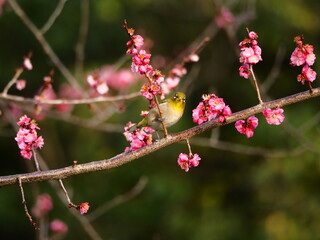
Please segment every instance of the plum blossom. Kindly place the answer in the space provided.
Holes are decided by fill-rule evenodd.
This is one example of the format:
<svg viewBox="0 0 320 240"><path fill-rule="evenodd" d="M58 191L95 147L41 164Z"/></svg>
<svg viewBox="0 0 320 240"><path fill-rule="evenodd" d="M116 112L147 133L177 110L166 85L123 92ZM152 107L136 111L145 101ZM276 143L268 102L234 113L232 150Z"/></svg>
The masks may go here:
<svg viewBox="0 0 320 240"><path fill-rule="evenodd" d="M181 64L176 64L173 69L170 70L169 75L164 81L165 82L161 83L161 87L164 93L165 94L169 94L172 90L176 88L180 82L181 78L187 73L187 69L182 66ZM192 59L195 60L199 60L197 59ZM190 58L190 56L189 55L189 60ZM195 58L193 57L191 57L191 58Z"/></svg>
<svg viewBox="0 0 320 240"><path fill-rule="evenodd" d="M55 220L51 221L50 225L50 229L53 233L54 232L62 234L66 233L68 231L68 227L65 223L58 219L53 219Z"/></svg>
<svg viewBox="0 0 320 240"><path fill-rule="evenodd" d="M244 134L245 134L247 138L248 138L252 137L254 133L254 129L258 126L258 118L257 118L254 116L250 116L248 119L244 120L240 120L236 121L235 126L235 127L239 133Z"/></svg>
<svg viewBox="0 0 320 240"><path fill-rule="evenodd" d="M32 155L32 150L37 149L35 148L40 148L44 145L44 141L42 137L42 136L37 137L37 130L40 130L35 121L30 119L25 115L20 118L18 123L17 123L20 127L16 137L15 140L17 141L21 156L27 159L31 159Z"/></svg>
<svg viewBox="0 0 320 240"><path fill-rule="evenodd" d="M66 83L62 83L59 87L58 93L59 98L66 99L77 99L81 98L81 95L79 91L72 86ZM61 113L63 113L68 112L72 110L74 105L70 104L59 104L57 105L56 106L56 110Z"/></svg>
<svg viewBox="0 0 320 240"><path fill-rule="evenodd" d="M273 110L269 108L266 108L263 112L263 114L266 118L268 124L273 125L279 125L283 122L285 118L284 113L283 115L284 110L278 107L277 108Z"/></svg>
<svg viewBox="0 0 320 240"><path fill-rule="evenodd" d="M207 94L209 95L204 95L202 96L203 100L198 105L192 112L193 120L194 123L201 124L214 118L218 117L218 121L221 123L224 122L226 117L231 116L232 112L229 106L225 104L223 98L219 98L214 94Z"/></svg>
<svg viewBox="0 0 320 240"><path fill-rule="evenodd" d="M250 65L255 64L262 60L261 54L262 52L261 48L258 45L258 41L256 40L258 36L255 32L251 31L252 32L248 32L248 38L245 39L239 43L240 48L241 52L240 53L240 57L239 61L243 64L239 69L239 75L245 78L249 78L251 72L250 69Z"/></svg>
<svg viewBox="0 0 320 240"><path fill-rule="evenodd" d="M27 56L29 57L24 57L23 66L24 68L28 70L32 70L33 68L33 66L31 62L31 56Z"/></svg>
<svg viewBox="0 0 320 240"><path fill-rule="evenodd" d="M296 36L294 39L295 44L296 42L296 47L291 55L290 62L291 66L301 66L303 65L301 73L297 77L297 81L302 83L304 85L305 81L309 82L313 82L316 78L316 72L311 68L309 67L314 64L316 57L314 53L314 47L311 45L307 44L303 44L303 36Z"/></svg>
<svg viewBox="0 0 320 240"><path fill-rule="evenodd" d="M88 211L90 207L88 202L83 202L85 203L81 203L78 207L81 215L82 214L87 213L87 211Z"/></svg>
<svg viewBox="0 0 320 240"><path fill-rule="evenodd" d="M133 131L129 131L132 126L133 128L134 124L130 122L127 124L124 129L126 131L123 133L127 140L128 141L130 142L130 147L126 147L125 151L134 151L139 149L143 147L144 146L152 144L152 133L156 131L149 127L144 127L136 129Z"/></svg>
<svg viewBox="0 0 320 240"><path fill-rule="evenodd" d="M180 153L178 157L178 164L181 168L182 169L186 171L184 172L188 172L191 167L197 167L199 164L201 159L198 154L193 154L189 155L184 153Z"/></svg>
<svg viewBox="0 0 320 240"><path fill-rule="evenodd" d="M215 17L215 23L216 23L218 27L222 28L226 28L226 27L234 22L234 16L228 8L224 7L223 6L220 10L219 14Z"/></svg>
<svg viewBox="0 0 320 240"><path fill-rule="evenodd" d="M16 88L21 91L22 90L26 87L26 81L22 79L20 79L16 81Z"/></svg>
<svg viewBox="0 0 320 240"><path fill-rule="evenodd" d="M33 206L32 211L33 215L39 218L47 214L53 207L52 199L50 195L46 193L45 193L43 194L42 194L37 197L35 205Z"/></svg>
<svg viewBox="0 0 320 240"><path fill-rule="evenodd" d="M106 82L102 80L101 80L96 76L92 74L89 74L87 77L87 81L90 86L91 87L96 90L97 93L101 95L102 95L106 94L109 90L109 88Z"/></svg>

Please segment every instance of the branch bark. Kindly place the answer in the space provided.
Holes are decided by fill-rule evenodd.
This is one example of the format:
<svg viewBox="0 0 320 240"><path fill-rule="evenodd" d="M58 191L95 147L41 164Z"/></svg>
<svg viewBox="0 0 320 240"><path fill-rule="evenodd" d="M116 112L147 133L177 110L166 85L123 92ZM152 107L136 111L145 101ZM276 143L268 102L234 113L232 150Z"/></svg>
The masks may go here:
<svg viewBox="0 0 320 240"><path fill-rule="evenodd" d="M133 152L128 152L122 153L109 159L91 162L58 169L28 173L5 176L0 177L0 186L17 184L19 178L22 183L35 182L64 179L69 177L75 175L91 172L106 170L117 167L147 155L174 143L186 140L196 135L198 135L206 131L229 124L241 119L245 119L252 115L260 113L266 108L272 108L281 107L303 101L312 98L320 96L320 88L314 88L312 94L308 91L301 92L296 94L254 106L250 108L237 112L228 117L224 123L220 123L215 119L176 134L170 135L166 138Z"/></svg>

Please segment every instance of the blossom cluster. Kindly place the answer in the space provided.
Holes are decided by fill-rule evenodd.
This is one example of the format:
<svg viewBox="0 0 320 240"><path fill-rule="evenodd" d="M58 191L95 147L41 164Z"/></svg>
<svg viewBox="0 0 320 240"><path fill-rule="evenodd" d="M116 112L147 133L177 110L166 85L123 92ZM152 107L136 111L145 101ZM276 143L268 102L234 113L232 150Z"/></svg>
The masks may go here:
<svg viewBox="0 0 320 240"><path fill-rule="evenodd" d="M123 134L130 143L130 147L126 147L125 151L134 151L139 149L143 147L144 146L152 144L152 133L156 131L149 127L144 127L135 129L134 131L130 131L130 130L135 124L128 122L124 129L125 131Z"/></svg>
<svg viewBox="0 0 320 240"><path fill-rule="evenodd" d="M258 126L258 118L257 118L254 116L250 116L248 119L244 120L240 120L236 121L235 126L235 127L239 133L244 134L245 134L247 138L248 138L252 137L254 133L254 129Z"/></svg>
<svg viewBox="0 0 320 240"><path fill-rule="evenodd" d="M250 66L250 65L255 64L256 64L260 61L262 61L261 53L262 51L260 47L258 45L258 41L256 40L258 36L255 32L251 31L252 32L248 32L248 38L247 38L242 41L241 41L239 45L241 50L239 62L243 64L239 69L240 76L244 77L244 78L248 79L251 73Z"/></svg>
<svg viewBox="0 0 320 240"><path fill-rule="evenodd" d="M201 159L198 154L191 154L189 155L184 153L180 153L178 157L178 164L181 168L182 169L186 171L184 172L188 172L191 167L197 167L199 164Z"/></svg>
<svg viewBox="0 0 320 240"><path fill-rule="evenodd" d="M303 38L302 36L298 36L294 38L294 42L296 43L296 47L293 52L290 59L292 67L293 66L301 66L303 65L301 74L297 75L297 80L303 84L306 82L304 81L313 82L316 78L316 72L311 68L309 67L314 64L316 57L313 51L314 51L314 47L311 45L307 44L303 44Z"/></svg>
<svg viewBox="0 0 320 240"><path fill-rule="evenodd" d="M153 68L150 64L150 62L151 54L146 52L146 50L142 49L140 48L142 48L144 44L144 40L142 36L140 35L134 35L134 29L132 29L126 28L127 32L129 35L131 39L126 44L128 48L127 53L127 54L132 55L132 63L131 68L132 72L135 72L140 74L143 75L153 72Z"/></svg>
<svg viewBox="0 0 320 240"><path fill-rule="evenodd" d="M37 131L37 130L41 129L39 128L34 120L32 120L25 115L19 119L19 120L17 124L20 126L19 130L15 139L17 141L21 156L27 159L31 159L32 155L32 151L35 149L40 148L44 145L44 141L41 135L38 138Z"/></svg>
<svg viewBox="0 0 320 240"><path fill-rule="evenodd" d="M227 105L225 103L223 99L218 97L214 94L210 94L208 95L204 95L202 96L203 100L198 105L192 112L193 122L198 123L196 124L201 124L217 117L219 122L222 123L224 122L226 117L230 116L232 113L231 108Z"/></svg>
<svg viewBox="0 0 320 240"><path fill-rule="evenodd" d="M164 81L164 77L159 70L155 70L150 63L151 54L142 48L144 44L144 38L140 35L134 35L134 29L127 27L126 22L124 27L127 31L128 35L129 35L131 40L128 41L126 45L128 46L127 54L132 55L132 63L131 68L132 72L137 73L141 75L145 75L148 79L148 83L143 85L140 91L142 96L144 96L147 100L152 101L155 95L160 95L161 99L164 99L164 93L161 88L161 85Z"/></svg>

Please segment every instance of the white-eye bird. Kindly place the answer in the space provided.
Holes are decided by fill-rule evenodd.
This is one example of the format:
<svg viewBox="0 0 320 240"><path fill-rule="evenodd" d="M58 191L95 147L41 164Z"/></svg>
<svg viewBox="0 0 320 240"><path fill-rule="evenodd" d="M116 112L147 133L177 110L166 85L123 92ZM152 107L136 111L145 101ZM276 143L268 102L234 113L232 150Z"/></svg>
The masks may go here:
<svg viewBox="0 0 320 240"><path fill-rule="evenodd" d="M186 100L186 97L184 93L180 92L176 92L171 98L165 100L159 104L159 106L161 113L162 117L161 119L159 115L158 108L156 107L152 108L149 112L146 117L145 117L138 123L130 128L129 131L133 131L139 128L148 126L157 131L158 130L162 129L162 121L166 127L169 127L173 125L178 122L178 121L182 116L184 112Z"/></svg>

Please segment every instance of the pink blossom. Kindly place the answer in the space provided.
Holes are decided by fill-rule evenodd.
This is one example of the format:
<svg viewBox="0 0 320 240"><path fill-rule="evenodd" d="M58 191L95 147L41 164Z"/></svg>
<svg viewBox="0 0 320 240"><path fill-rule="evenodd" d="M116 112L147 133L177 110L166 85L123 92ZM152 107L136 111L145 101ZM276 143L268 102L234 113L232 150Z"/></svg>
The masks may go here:
<svg viewBox="0 0 320 240"><path fill-rule="evenodd" d="M302 67L302 73L306 81L313 82L316 78L316 74L317 76L316 72L307 65L304 65L303 69Z"/></svg>
<svg viewBox="0 0 320 240"><path fill-rule="evenodd" d="M199 164L201 159L198 154L194 154L192 158L190 159L189 160L189 164L194 167L197 167Z"/></svg>
<svg viewBox="0 0 320 240"><path fill-rule="evenodd" d="M201 159L198 154L188 155L184 153L180 153L178 157L178 164L181 168L182 169L186 171L184 172L188 172L191 167L197 167L199 164Z"/></svg>
<svg viewBox="0 0 320 240"><path fill-rule="evenodd" d="M109 90L109 88L106 83L107 82L100 82L96 87L96 91L101 95L102 95L106 94Z"/></svg>
<svg viewBox="0 0 320 240"><path fill-rule="evenodd" d="M33 65L32 65L30 57L24 57L23 66L23 67L28 70L32 70L33 69Z"/></svg>
<svg viewBox="0 0 320 240"><path fill-rule="evenodd" d="M106 79L103 79L99 78L99 76L91 74L90 73L87 77L87 81L92 88L96 90L95 91L99 94L102 95L106 94L109 90L109 88L105 80Z"/></svg>
<svg viewBox="0 0 320 240"><path fill-rule="evenodd" d="M162 92L161 87L156 84L151 85L151 87L149 84L145 84L141 87L140 91L141 95L145 97L149 101L153 99L153 96L160 95L160 96L163 95L163 90Z"/></svg>
<svg viewBox="0 0 320 240"><path fill-rule="evenodd" d="M249 78L251 72L250 69L250 65L255 64L262 60L261 54L262 52L261 48L258 45L258 40L257 42L258 35L254 32L252 31L248 33L248 38L245 39L239 43L240 49L241 50L239 59L240 63L244 63L243 64L239 69L239 75L245 78Z"/></svg>
<svg viewBox="0 0 320 240"><path fill-rule="evenodd" d="M119 90L125 90L135 82L136 82L137 78L133 73L128 70L124 69L118 71L114 71L111 75L106 81L109 86L114 89Z"/></svg>
<svg viewBox="0 0 320 240"><path fill-rule="evenodd" d="M250 39L257 39L258 37L257 33L256 33L253 31L251 31L251 33L250 31L248 35Z"/></svg>
<svg viewBox="0 0 320 240"><path fill-rule="evenodd" d="M88 202L83 202L85 203L81 203L78 207L79 207L80 214L88 213L86 212L88 211L90 207Z"/></svg>
<svg viewBox="0 0 320 240"><path fill-rule="evenodd" d="M246 120L240 120L236 121L235 126L238 132L242 134L245 134L247 138L248 138L252 137L254 133L254 129L258 126L258 120L255 116L251 116Z"/></svg>
<svg viewBox="0 0 320 240"><path fill-rule="evenodd" d="M199 55L195 54L191 54L190 56L189 54L188 60L191 62L198 62L200 58Z"/></svg>
<svg viewBox="0 0 320 240"><path fill-rule="evenodd" d="M314 53L313 54L314 49L312 45L307 44L303 45L304 44L299 43L293 52L290 59L291 61L291 65L296 66L300 66L304 64L306 64L310 66L314 64L316 57Z"/></svg>
<svg viewBox="0 0 320 240"><path fill-rule="evenodd" d="M152 71L153 69L151 65L149 65L151 56L151 54L149 54L144 50L139 50L137 53L132 56L132 63L131 70L134 72L141 73L139 74L143 75Z"/></svg>
<svg viewBox="0 0 320 240"><path fill-rule="evenodd" d="M22 90L24 89L26 85L26 81L22 79L18 80L17 80L16 84L16 88L21 91Z"/></svg>
<svg viewBox="0 0 320 240"><path fill-rule="evenodd" d="M163 90L164 94L168 94L174 89L177 87L180 81L180 78L178 77L167 77L165 80L165 82L161 83L161 87Z"/></svg>
<svg viewBox="0 0 320 240"><path fill-rule="evenodd" d="M179 85L181 77L182 77L187 74L187 69L182 66L183 65L177 64L170 70L169 75L161 85L162 91L163 89L164 94L168 94Z"/></svg>
<svg viewBox="0 0 320 240"><path fill-rule="evenodd" d="M234 22L234 17L233 15L228 8L224 7L223 6L220 10L219 14L215 17L215 23L216 23L218 27L222 28L226 28L226 27Z"/></svg>
<svg viewBox="0 0 320 240"><path fill-rule="evenodd" d="M189 157L188 155L184 153L180 153L178 159L178 164L181 168L182 169L186 171L187 173L189 170Z"/></svg>
<svg viewBox="0 0 320 240"><path fill-rule="evenodd" d="M52 199L50 195L46 193L45 193L38 196L35 204L32 209L32 214L37 217L39 218L47 214L53 207Z"/></svg>
<svg viewBox="0 0 320 240"><path fill-rule="evenodd" d="M59 97L63 99L77 99L81 98L81 95L79 91L72 86L66 83L62 83L59 87L58 94ZM63 113L68 112L72 110L73 106L72 104L59 104L57 105L56 106L56 110L59 112Z"/></svg>
<svg viewBox="0 0 320 240"><path fill-rule="evenodd" d="M54 232L63 234L67 232L68 231L68 227L65 223L60 220L56 219L54 219L50 224L50 230Z"/></svg>
<svg viewBox="0 0 320 240"><path fill-rule="evenodd" d="M142 36L138 35L133 35L131 38L131 40L127 42L127 46L130 47L138 48L138 49L142 47L144 44L144 40Z"/></svg>
<svg viewBox="0 0 320 240"><path fill-rule="evenodd" d="M303 44L303 38L302 36L298 36L294 38L294 40L297 46L296 47L291 55L290 61L292 66L299 66L304 65L301 72L297 77L298 82L305 83L305 81L312 82L316 79L316 72L312 69L309 66L313 65L315 61L316 57L314 53L313 54L314 48L312 45L307 44Z"/></svg>
<svg viewBox="0 0 320 240"><path fill-rule="evenodd" d="M278 107L277 108L273 110L269 108L266 108L263 112L263 114L266 118L268 124L273 125L279 125L283 122L285 118L284 113L283 115L284 110Z"/></svg>
<svg viewBox="0 0 320 240"><path fill-rule="evenodd" d="M20 126L19 130L17 133L15 140L17 141L18 147L19 147L21 156L29 160L32 156L32 150L37 148L41 148L44 144L44 140L43 140L42 136L37 137L37 131L35 131L40 129L36 124L34 120L32 120L25 115L24 114L19 120L17 124Z"/></svg>
<svg viewBox="0 0 320 240"><path fill-rule="evenodd" d="M223 121L224 123L225 117L226 117L231 115L231 111L230 107L225 105L224 101L222 98L218 98L215 94L211 94L209 95L202 95L203 99L193 111L192 110L193 121L198 124L201 124L205 122L215 118L218 116L218 121L222 123Z"/></svg>
<svg viewBox="0 0 320 240"><path fill-rule="evenodd" d="M249 65L247 64L242 65L239 69L239 72L240 76L244 77L244 78L248 79L251 73L250 68L249 70Z"/></svg>
<svg viewBox="0 0 320 240"><path fill-rule="evenodd" d="M125 130L123 134L130 143L130 147L126 148L126 151L134 151L139 149L147 145L148 145L152 144L152 133L156 131L149 127L144 127L133 130L135 131L130 131L131 127L135 126L134 125L133 123L129 122L128 122L124 129Z"/></svg>

